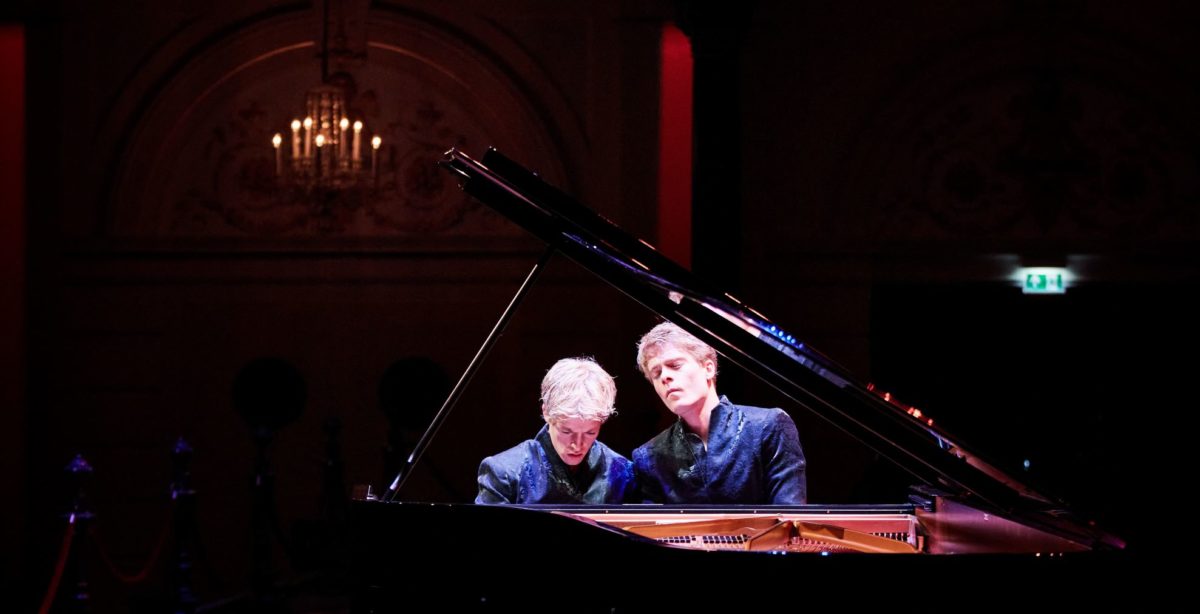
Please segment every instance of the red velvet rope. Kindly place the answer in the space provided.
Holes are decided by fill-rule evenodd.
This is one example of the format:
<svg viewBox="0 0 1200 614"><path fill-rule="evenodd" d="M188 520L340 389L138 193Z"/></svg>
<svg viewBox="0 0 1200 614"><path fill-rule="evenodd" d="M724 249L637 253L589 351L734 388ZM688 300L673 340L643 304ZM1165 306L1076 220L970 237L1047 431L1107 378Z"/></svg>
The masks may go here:
<svg viewBox="0 0 1200 614"><path fill-rule="evenodd" d="M47 614L49 611L57 594L66 563L69 556L75 530L74 516L72 515L63 538L58 557L50 584L38 610L39 614Z"/></svg>
<svg viewBox="0 0 1200 614"><path fill-rule="evenodd" d="M169 535L174 515L174 500L158 538L146 563L141 570L136 573L130 574L125 573L118 569L101 544L94 525L90 526L88 533L94 542L101 559L112 575L119 581L126 584L136 584L145 580L153 570L157 563Z"/></svg>

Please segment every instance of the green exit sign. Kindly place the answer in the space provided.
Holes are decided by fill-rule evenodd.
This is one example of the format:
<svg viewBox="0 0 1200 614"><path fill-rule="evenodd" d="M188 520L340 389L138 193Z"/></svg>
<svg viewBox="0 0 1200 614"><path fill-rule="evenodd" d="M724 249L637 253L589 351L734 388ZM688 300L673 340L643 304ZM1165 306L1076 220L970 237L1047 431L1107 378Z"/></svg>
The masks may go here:
<svg viewBox="0 0 1200 614"><path fill-rule="evenodd" d="M1054 267L1036 267L1021 269L1020 276L1023 281L1022 286L1023 292L1027 294L1062 294L1066 293L1067 281L1070 275L1067 269Z"/></svg>

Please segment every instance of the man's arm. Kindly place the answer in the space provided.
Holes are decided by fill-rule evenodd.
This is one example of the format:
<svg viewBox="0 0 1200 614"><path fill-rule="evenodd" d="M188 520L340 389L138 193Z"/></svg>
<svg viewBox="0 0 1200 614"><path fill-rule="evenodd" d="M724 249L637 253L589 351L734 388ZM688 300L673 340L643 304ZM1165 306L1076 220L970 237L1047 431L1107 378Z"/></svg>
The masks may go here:
<svg viewBox="0 0 1200 614"><path fill-rule="evenodd" d="M496 457L488 457L483 460L479 468L477 481L479 489L475 502L477 504L501 504L516 503L516 480L496 462Z"/></svg>
<svg viewBox="0 0 1200 614"><path fill-rule="evenodd" d="M795 424L789 415L780 409L774 410L773 421L763 442L764 465L766 470L766 484L770 502L774 504L803 504L807 502L806 462L801 446Z"/></svg>
<svg viewBox="0 0 1200 614"><path fill-rule="evenodd" d="M661 480L655 475L649 452L648 447L634 449L633 457L634 483L636 487L633 497L628 498L626 502L634 502L638 500L645 503L665 503Z"/></svg>

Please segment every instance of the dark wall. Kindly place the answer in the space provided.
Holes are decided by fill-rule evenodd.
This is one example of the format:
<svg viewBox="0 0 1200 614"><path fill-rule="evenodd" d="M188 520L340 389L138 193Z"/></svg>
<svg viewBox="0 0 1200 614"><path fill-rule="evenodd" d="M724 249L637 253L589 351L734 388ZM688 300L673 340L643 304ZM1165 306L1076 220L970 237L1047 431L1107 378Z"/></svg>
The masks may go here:
<svg viewBox="0 0 1200 614"><path fill-rule="evenodd" d="M5 447L26 452L27 486L13 520L29 528L24 546L11 551L21 604L32 604L51 576L71 490L62 469L78 452L96 469L87 489L100 547L122 571L138 570L155 551L169 507L170 450L180 436L194 447L192 474L203 554L193 578L204 601L244 593L255 570L252 542L256 445L244 413L281 412L263 457L273 476L279 531L297 546L287 554L273 542L265 570L289 579L320 556L321 496L326 459L326 425L337 420L345 483L384 486L392 462L420 435L408 414L427 413L432 385L405 390L394 424L381 409L388 370L413 358L432 362L450 382L456 380L542 249L518 228L466 197L434 162L454 145L477 157L494 145L643 236L652 235L654 146L658 16L656 7L534 3L346 2L348 45L364 55L330 65L351 75L357 89L348 104L383 141L378 192L365 199L355 190L310 197L274 190L272 136L303 110L306 90L321 83L317 11L307 3L243 2L174 5L60 3L29 17L29 126L40 126L29 145L29 400ZM537 383L554 360L566 354L593 354L624 380L632 380L631 339L653 320L569 264L556 259L523 307L408 486L407 498L449 501L471 500L479 458L532 435L538 427ZM123 585L95 559L93 597L98 604L141 603L166 587L161 567L144 582ZM262 358L279 367L251 385L249 409L233 389ZM653 405L630 394L629 422L658 420ZM640 436L613 432L610 439L628 450Z"/></svg>
<svg viewBox="0 0 1200 614"><path fill-rule="evenodd" d="M1007 462L1006 467L1061 494L1142 547L1159 538L1144 527L1145 512L1129 500L1178 492L1189 438L1178 427L1189 363L1176 358L1196 341L1195 309L1197 217L1197 74L1194 9L1170 3L1003 2L890 4L758 2L745 34L741 57L743 282L745 297L851 368ZM1076 283L1063 297L1023 296L1012 278L1016 266L1069 266ZM840 468L869 477L890 474L839 456L836 436L805 444ZM853 486L841 481L825 492L853 496Z"/></svg>
<svg viewBox="0 0 1200 614"><path fill-rule="evenodd" d="M0 441L3 452L1 461L0 488L7 492L19 492L23 489L24 459L25 393L25 226L24 193L25 183L24 136L25 84L24 47L24 27L0 21L0 92L0 117L5 118L0 125L0 174L0 226L3 230L0 236L0 296L0 338L4 339L0 355L0 367L6 375L0 380L0 411L3 415L0 430L9 434ZM0 514L4 542L20 545L23 530L21 513L11 510ZM16 557L5 556L0 563L0 573L6 576L15 575L18 564Z"/></svg>
<svg viewBox="0 0 1200 614"><path fill-rule="evenodd" d="M1181 493L1180 467L1185 464L1190 435L1179 426L1187 418L1189 367L1182 355L1200 339L1195 316L1197 305L1196 284L1094 283L1070 290L1065 297L1024 296L1017 289L985 284L879 285L872 296L872 372L878 386L905 396L914 404L936 414L942 426L1020 477L1073 503L1085 517L1115 530L1136 549L1167 549L1170 545L1147 518L1152 515L1141 502L1161 498L1169 500Z"/></svg>

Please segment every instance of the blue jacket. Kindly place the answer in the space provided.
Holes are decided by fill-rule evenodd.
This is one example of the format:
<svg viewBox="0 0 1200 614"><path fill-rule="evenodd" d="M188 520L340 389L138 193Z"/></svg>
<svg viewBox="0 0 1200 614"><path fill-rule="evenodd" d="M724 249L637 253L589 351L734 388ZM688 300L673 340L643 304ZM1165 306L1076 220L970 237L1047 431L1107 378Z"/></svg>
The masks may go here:
<svg viewBox="0 0 1200 614"><path fill-rule="evenodd" d="M586 457L574 473L562 461L553 447L547 427L543 426L535 437L496 455L485 458L479 467L478 478L479 491L475 500L477 504L521 503L614 504L625 502L627 498L635 498L634 475L631 462L598 441L594 442Z"/></svg>
<svg viewBox="0 0 1200 614"><path fill-rule="evenodd" d="M672 504L709 503L764 504L802 504L806 502L806 463L794 422L782 409L734 405L723 395L711 414L707 450L697 435L680 420L633 452L633 462L639 485L647 501Z"/></svg>

